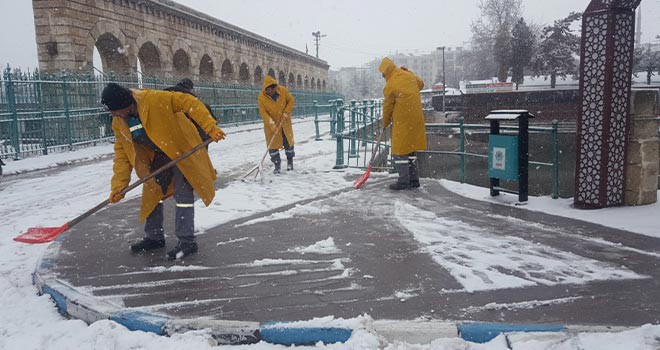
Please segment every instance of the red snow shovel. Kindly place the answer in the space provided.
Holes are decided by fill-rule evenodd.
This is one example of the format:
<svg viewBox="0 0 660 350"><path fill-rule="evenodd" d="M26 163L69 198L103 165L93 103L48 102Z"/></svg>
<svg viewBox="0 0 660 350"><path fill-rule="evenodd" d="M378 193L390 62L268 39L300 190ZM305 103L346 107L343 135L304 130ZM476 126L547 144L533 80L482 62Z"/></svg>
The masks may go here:
<svg viewBox="0 0 660 350"><path fill-rule="evenodd" d="M380 148L380 143L385 132L385 128L383 128L377 139L376 143L376 147L372 153L372 155L366 170L364 174L354 181L353 188L357 189L361 188L367 181L371 173L372 164L376 156L379 152Z"/></svg>
<svg viewBox="0 0 660 350"><path fill-rule="evenodd" d="M93 208L70 221L60 227L38 227L30 228L24 233L14 238L15 241L32 244L39 243L46 243L55 240L59 235L72 227L81 221L99 210L109 204L109 198ZM130 185L119 193L123 195L175 165L184 159L211 143L212 139L207 140L181 155L145 177Z"/></svg>

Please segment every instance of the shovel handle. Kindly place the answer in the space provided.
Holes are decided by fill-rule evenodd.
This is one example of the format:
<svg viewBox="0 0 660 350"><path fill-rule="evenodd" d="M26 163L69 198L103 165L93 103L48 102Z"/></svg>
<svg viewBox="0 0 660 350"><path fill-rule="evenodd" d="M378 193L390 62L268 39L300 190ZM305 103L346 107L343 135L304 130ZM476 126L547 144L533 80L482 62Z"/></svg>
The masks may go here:
<svg viewBox="0 0 660 350"><path fill-rule="evenodd" d="M121 191L120 194L125 195L126 193L139 186L170 168L212 142L213 142L212 138L207 140L198 145L154 171L145 177L138 180ZM75 225L104 207L110 203L108 199L106 200L77 217L66 223L69 228Z"/></svg>

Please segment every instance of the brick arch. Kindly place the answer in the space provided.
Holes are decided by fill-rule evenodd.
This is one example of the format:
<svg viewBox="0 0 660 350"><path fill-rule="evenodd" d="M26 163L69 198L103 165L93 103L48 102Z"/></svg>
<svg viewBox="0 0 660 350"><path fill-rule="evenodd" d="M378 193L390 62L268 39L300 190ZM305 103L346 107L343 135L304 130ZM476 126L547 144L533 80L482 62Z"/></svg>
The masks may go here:
<svg viewBox="0 0 660 350"><path fill-rule="evenodd" d="M256 65L253 76L254 78L254 85L259 86L261 85L265 78L264 74L263 69L260 65Z"/></svg>
<svg viewBox="0 0 660 350"><path fill-rule="evenodd" d="M215 76L216 66L214 61L211 55L204 53L201 58L199 62L199 69L198 73L201 80L210 81L215 80Z"/></svg>
<svg viewBox="0 0 660 350"><path fill-rule="evenodd" d="M171 51L169 52L168 63L171 68L170 73L176 77L191 77L194 73L197 66L195 58L197 58L192 56L193 50L189 42L180 37L175 38L171 47ZM182 53L186 55L188 64L187 68L182 66L183 61L178 61L183 59Z"/></svg>
<svg viewBox="0 0 660 350"><path fill-rule="evenodd" d="M100 20L90 29L86 47L86 60L90 66L93 61L93 51L95 46L98 49L104 66L103 69L106 73L110 71L114 71L120 74L133 74L137 66L137 56L135 50L136 44L133 40L129 39L117 24L106 20ZM122 52L117 55L108 56L114 50L118 48L115 44L122 48ZM99 40L102 42L99 47ZM120 57L124 55L125 59Z"/></svg>

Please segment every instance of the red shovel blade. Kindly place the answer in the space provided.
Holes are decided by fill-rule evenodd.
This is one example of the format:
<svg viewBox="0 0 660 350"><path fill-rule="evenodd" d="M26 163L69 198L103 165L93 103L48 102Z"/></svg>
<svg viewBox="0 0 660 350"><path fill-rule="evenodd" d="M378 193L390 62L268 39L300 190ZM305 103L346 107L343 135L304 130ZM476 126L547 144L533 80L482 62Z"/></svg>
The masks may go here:
<svg viewBox="0 0 660 350"><path fill-rule="evenodd" d="M354 181L354 185L352 186L356 189L358 189L360 188L365 184L369 177L371 172L371 164L369 164L364 174Z"/></svg>
<svg viewBox="0 0 660 350"><path fill-rule="evenodd" d="M12 239L19 242L33 244L38 243L47 243L55 240L58 236L69 228L68 223L60 227L43 227L29 228L26 233L24 233Z"/></svg>

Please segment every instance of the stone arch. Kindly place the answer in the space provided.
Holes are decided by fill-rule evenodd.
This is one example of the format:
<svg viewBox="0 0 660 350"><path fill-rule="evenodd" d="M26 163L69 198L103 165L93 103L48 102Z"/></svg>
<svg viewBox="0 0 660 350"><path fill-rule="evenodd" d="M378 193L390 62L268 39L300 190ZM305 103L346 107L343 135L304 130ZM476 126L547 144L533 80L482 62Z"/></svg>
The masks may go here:
<svg viewBox="0 0 660 350"><path fill-rule="evenodd" d="M295 87L295 77L293 73L289 73L288 82L287 86L291 88Z"/></svg>
<svg viewBox="0 0 660 350"><path fill-rule="evenodd" d="M278 83L284 85L286 85L286 75L284 71L280 70L279 72L278 79Z"/></svg>
<svg viewBox="0 0 660 350"><path fill-rule="evenodd" d="M275 72L273 68L270 68L268 71L268 75L274 78L275 78Z"/></svg>
<svg viewBox="0 0 660 350"><path fill-rule="evenodd" d="M325 91L326 91L326 82L324 79L322 85L322 90Z"/></svg>
<svg viewBox="0 0 660 350"><path fill-rule="evenodd" d="M304 88L305 90L309 89L309 77L307 76L305 76L304 81Z"/></svg>
<svg viewBox="0 0 660 350"><path fill-rule="evenodd" d="M109 21L100 20L91 28L86 51L88 65L91 65L94 46L98 49L101 59L103 67L95 67L107 72L114 72L120 74L132 74L137 66L137 59L134 50L135 45L131 45L132 41L127 37L117 24Z"/></svg>
<svg viewBox="0 0 660 350"><path fill-rule="evenodd" d="M250 73L248 65L244 62L240 65L239 72L239 80L243 83L249 83L250 81Z"/></svg>
<svg viewBox="0 0 660 350"><path fill-rule="evenodd" d="M182 38L178 37L174 41L171 52L172 52L171 60L172 74L177 77L190 77L194 69L193 64L192 53L192 49L188 42Z"/></svg>
<svg viewBox="0 0 660 350"><path fill-rule="evenodd" d="M254 84L258 86L262 83L264 79L263 75L263 71L261 67L257 65L254 72Z"/></svg>
<svg viewBox="0 0 660 350"><path fill-rule="evenodd" d="M223 61L221 69L221 79L224 81L228 81L233 80L234 76L234 69L232 64L230 60L228 58Z"/></svg>
<svg viewBox="0 0 660 350"><path fill-rule="evenodd" d="M316 83L315 78L312 77L311 80L311 89L314 90L316 89Z"/></svg>
<svg viewBox="0 0 660 350"><path fill-rule="evenodd" d="M199 65L199 73L200 79L208 81L213 81L215 76L215 68L214 63L212 59L208 54L204 54L201 59Z"/></svg>
<svg viewBox="0 0 660 350"><path fill-rule="evenodd" d="M303 85L302 78L300 74L297 75L296 88L301 89L302 89Z"/></svg>
<svg viewBox="0 0 660 350"><path fill-rule="evenodd" d="M182 49L178 49L174 54L172 60L173 67L174 73L177 77L189 77L191 72L191 62L190 57L187 52Z"/></svg>
<svg viewBox="0 0 660 350"><path fill-rule="evenodd" d="M153 42L149 41L141 45L138 52L138 58L140 61L142 71L141 73L146 75L155 76L161 74L162 70L162 58L160 51L157 46Z"/></svg>

